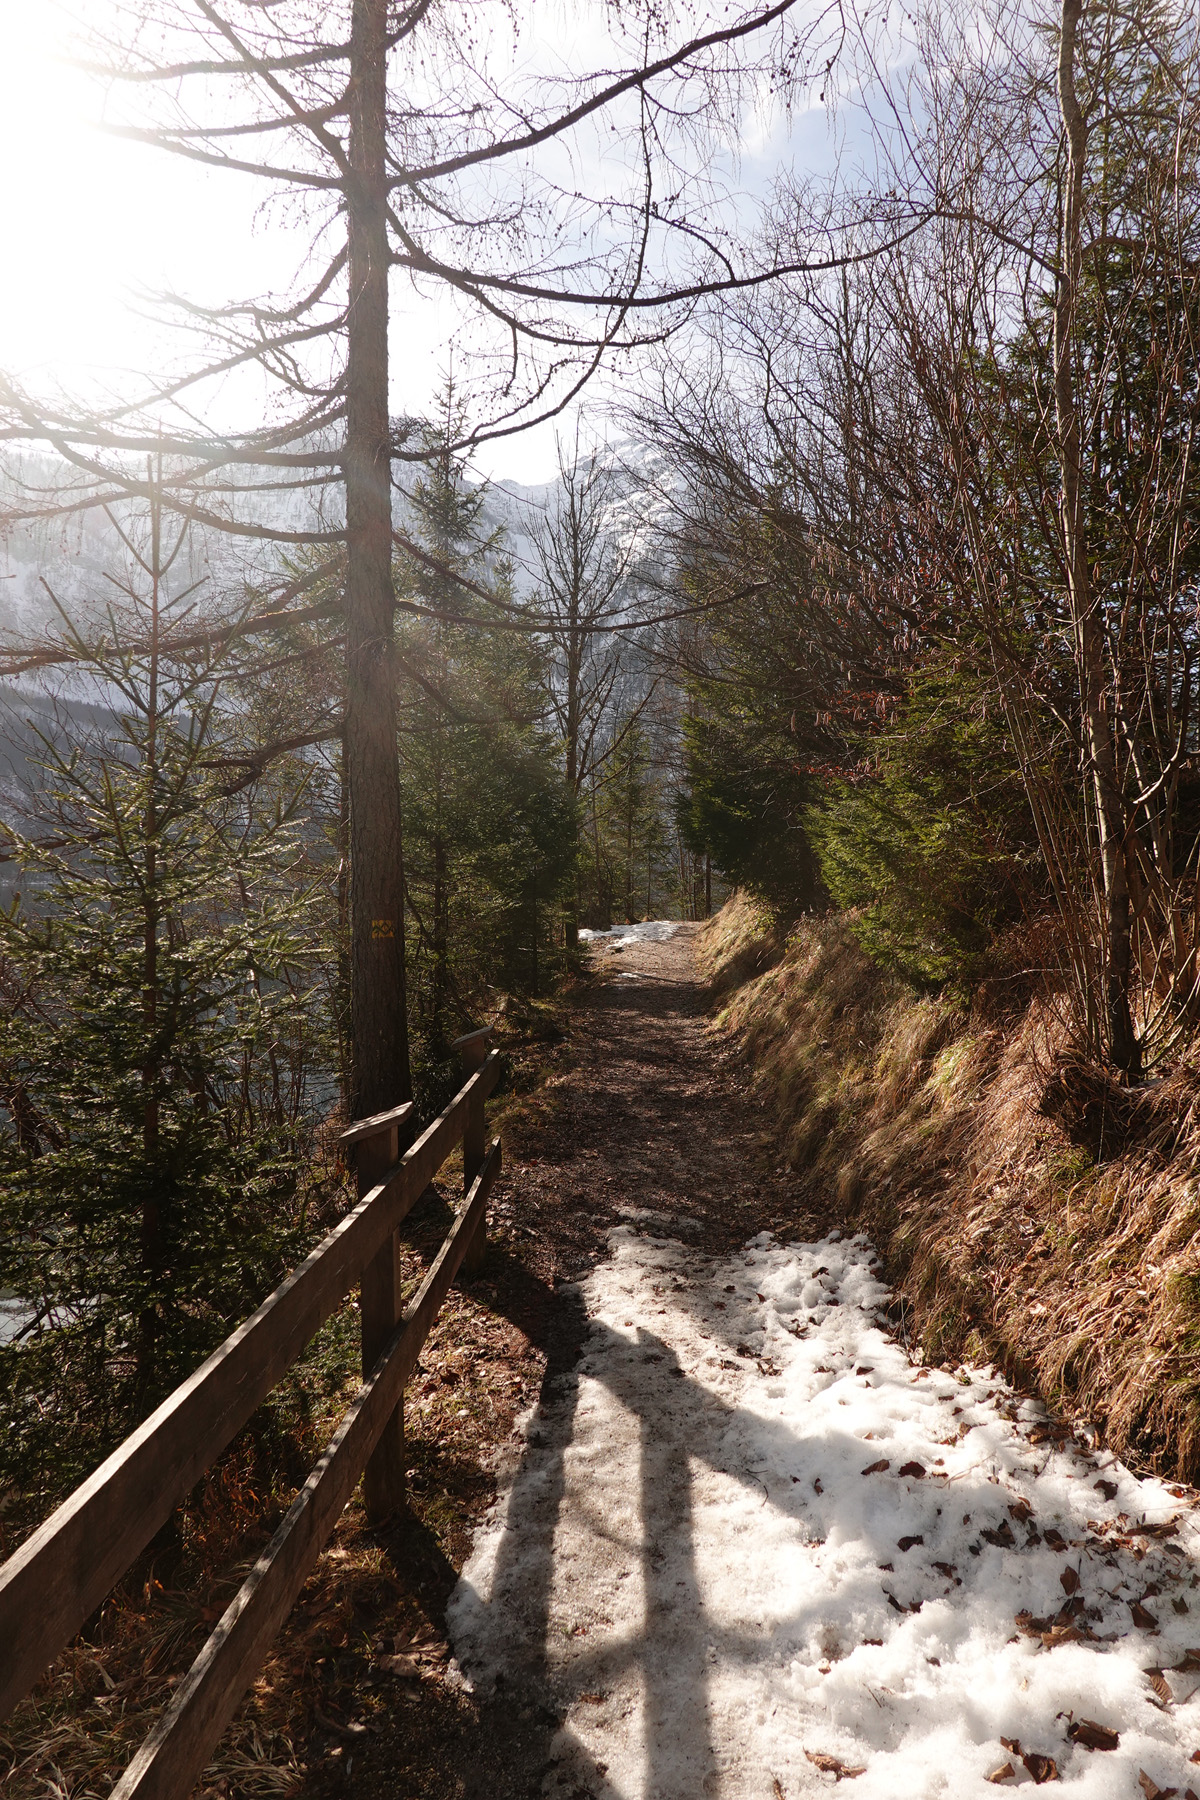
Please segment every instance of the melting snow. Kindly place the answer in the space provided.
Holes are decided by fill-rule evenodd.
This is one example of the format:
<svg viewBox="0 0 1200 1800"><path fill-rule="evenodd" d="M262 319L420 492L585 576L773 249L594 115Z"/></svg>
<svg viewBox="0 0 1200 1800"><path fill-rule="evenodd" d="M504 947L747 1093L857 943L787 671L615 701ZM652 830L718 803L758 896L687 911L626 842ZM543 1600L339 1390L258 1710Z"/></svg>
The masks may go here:
<svg viewBox="0 0 1200 1800"><path fill-rule="evenodd" d="M1200 1784L1190 1756L1200 1743L1200 1608L1200 1530L1171 1488L1066 1443L990 1369L923 1370L889 1334L870 1246L862 1237L783 1247L764 1234L728 1262L625 1226L613 1233L613 1257L581 1286L591 1327L581 1361L530 1417L449 1609L456 1654L465 1681L550 1705L560 1720L544 1793L616 1800L793 1800L852 1778L847 1800L971 1800L1059 1773L1056 1792L1117 1800ZM1084 1719L1120 1736L1116 1749L1090 1749L1071 1735Z"/></svg>
<svg viewBox="0 0 1200 1800"><path fill-rule="evenodd" d="M621 924L604 931L581 928L577 934L581 943L604 943L618 950L633 942L663 942L674 936L680 928L681 920L656 920L633 924Z"/></svg>

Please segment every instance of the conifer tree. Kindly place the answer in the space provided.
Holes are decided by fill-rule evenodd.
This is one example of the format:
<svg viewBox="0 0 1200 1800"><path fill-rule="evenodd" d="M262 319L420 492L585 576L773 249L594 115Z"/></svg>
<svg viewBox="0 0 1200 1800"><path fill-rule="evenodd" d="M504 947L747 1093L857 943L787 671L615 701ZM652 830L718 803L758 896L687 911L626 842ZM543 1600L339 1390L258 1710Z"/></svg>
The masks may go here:
<svg viewBox="0 0 1200 1800"><path fill-rule="evenodd" d="M0 1473L20 1473L27 1494L79 1472L141 1416L254 1304L301 1247L304 1234L300 1154L323 1044L310 976L317 928L313 885L295 823L301 793L251 787L230 795L224 756L237 724L220 710L220 669L211 657L185 662L161 654L162 635L192 601L191 590L169 595L171 573L183 566L186 530L163 542L161 508L152 500L143 528L115 518L133 567L99 637L69 627L76 652L111 714L91 744L45 738L37 823L10 831L23 889L0 916L0 1058L9 1128L0 1131L0 1283L25 1309L25 1323L0 1359L6 1421Z"/></svg>

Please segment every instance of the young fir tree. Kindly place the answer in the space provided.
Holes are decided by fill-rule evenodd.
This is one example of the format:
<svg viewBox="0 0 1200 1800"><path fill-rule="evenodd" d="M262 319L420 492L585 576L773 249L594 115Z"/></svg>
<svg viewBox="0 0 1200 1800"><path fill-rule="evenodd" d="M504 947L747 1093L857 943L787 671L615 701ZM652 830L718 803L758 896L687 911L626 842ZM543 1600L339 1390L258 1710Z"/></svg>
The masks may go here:
<svg viewBox="0 0 1200 1800"><path fill-rule="evenodd" d="M399 617L397 640L407 899L413 927L409 934L414 1077L427 1105L433 1104L451 1079L447 1042L476 1021L491 988L536 990L544 977L547 927L570 871L574 840L573 797L564 793L552 737L545 727L537 646L532 632L488 629L497 621L510 622L517 608L501 533L486 526L486 489L468 483L461 460L446 448L456 435L453 390L448 391L445 423L432 437L430 458L409 497L415 518L411 535L430 560L408 556L397 571L398 592L418 609Z"/></svg>
<svg viewBox="0 0 1200 1800"><path fill-rule="evenodd" d="M997 933L1046 904L1036 833L1023 788L1017 757L997 700L965 658L957 666L932 664L915 678L895 720L864 745L871 755L871 770L855 781L835 782L805 817L805 828L817 848L822 878L836 905L855 910L853 929L869 955L917 986L935 988L952 981L970 984Z"/></svg>
<svg viewBox="0 0 1200 1800"><path fill-rule="evenodd" d="M73 649L111 710L111 723L88 745L45 740L37 826L12 836L24 888L0 915L0 1078L9 1127L0 1131L0 1283L24 1310L24 1326L0 1350L0 1481L18 1482L27 1503L48 1498L97 1459L256 1304L305 1240L299 1154L322 1027L309 993L314 927L295 818L299 793L222 792L219 673L211 661L170 658L163 640L187 598L166 593L185 540L164 546L159 506L152 501L145 538L119 525L134 571L100 641L73 632Z"/></svg>

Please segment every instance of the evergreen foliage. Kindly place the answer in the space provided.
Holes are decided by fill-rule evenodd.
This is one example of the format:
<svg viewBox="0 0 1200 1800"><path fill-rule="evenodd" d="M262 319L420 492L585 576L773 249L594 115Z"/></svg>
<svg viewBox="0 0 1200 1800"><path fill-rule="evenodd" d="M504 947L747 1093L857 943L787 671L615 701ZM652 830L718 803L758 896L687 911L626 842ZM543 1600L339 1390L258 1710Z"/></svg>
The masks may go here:
<svg viewBox="0 0 1200 1800"><path fill-rule="evenodd" d="M24 888L0 916L0 1071L10 1128L0 1133L0 1283L24 1318L12 1341L0 1347L0 1482L20 1476L27 1498L81 1474L245 1316L306 1246L306 1203L300 1163L311 1132L315 1082L330 1050L312 974L321 946L312 880L297 823L303 793L263 784L230 796L218 771L226 724L218 708L219 672L211 663L170 663L158 650L161 627L175 609L161 595L170 558L160 556L156 528L154 558L141 561L153 593L110 615L107 648L75 643L112 707L111 726L86 745L45 742L41 817L17 844Z"/></svg>
<svg viewBox="0 0 1200 1800"><path fill-rule="evenodd" d="M869 772L853 780L840 780L807 812L805 824L818 853L823 881L837 907L854 909L853 930L870 956L921 987L971 981L994 938L1044 898L1036 835L1016 755L994 697L964 664L930 666L915 677L897 717L869 744Z"/></svg>
<svg viewBox="0 0 1200 1800"><path fill-rule="evenodd" d="M576 802L564 787L554 735L545 727L542 675L534 633L487 628L519 613L501 533L485 529L486 487L468 483L462 463L447 447L456 432L453 389L447 393L446 419L431 440L431 457L410 496L416 519L414 539L430 560L407 556L397 570L398 593L411 596L421 610L400 618L397 636L402 785L410 955L410 1006L414 1078L422 1111L433 1109L456 1087L459 1074L448 1043L478 1022L497 990L538 993L554 964L558 906L573 868Z"/></svg>
<svg viewBox="0 0 1200 1800"><path fill-rule="evenodd" d="M807 805L814 783L796 764L795 748L759 729L739 729L743 722L731 707L722 720L692 714L683 721L688 786L679 795L678 814L686 846L698 854L707 852L730 881L785 911L801 911L821 898L821 884L809 837Z"/></svg>

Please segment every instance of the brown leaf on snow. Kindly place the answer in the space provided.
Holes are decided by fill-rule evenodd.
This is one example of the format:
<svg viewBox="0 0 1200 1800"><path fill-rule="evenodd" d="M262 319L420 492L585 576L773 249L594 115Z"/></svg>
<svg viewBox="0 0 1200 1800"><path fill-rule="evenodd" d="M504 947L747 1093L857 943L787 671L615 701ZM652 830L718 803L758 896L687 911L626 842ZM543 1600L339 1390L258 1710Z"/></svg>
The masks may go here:
<svg viewBox="0 0 1200 1800"><path fill-rule="evenodd" d="M1060 1779L1056 1763L1052 1757L1032 1751L1023 1754L1021 1760L1037 1786Z"/></svg>
<svg viewBox="0 0 1200 1800"><path fill-rule="evenodd" d="M921 1535L910 1535L901 1538L898 1542L898 1547L902 1552L906 1552L915 1546L924 1545L924 1537Z"/></svg>
<svg viewBox="0 0 1200 1800"><path fill-rule="evenodd" d="M1081 1584L1078 1571L1069 1566L1061 1571L1059 1579L1064 1592L1071 1595L1077 1592Z"/></svg>
<svg viewBox="0 0 1200 1800"><path fill-rule="evenodd" d="M1177 1788L1162 1788L1143 1770L1139 1770L1138 1781L1146 1800L1166 1800L1178 1794Z"/></svg>
<svg viewBox="0 0 1200 1800"><path fill-rule="evenodd" d="M1174 1697L1173 1693L1165 1678L1162 1670L1158 1668L1151 1668L1144 1671L1150 1685L1156 1694L1163 1703L1169 1705L1173 1703Z"/></svg>
<svg viewBox="0 0 1200 1800"><path fill-rule="evenodd" d="M1119 1745L1119 1732L1088 1719L1080 1719L1069 1725L1067 1735L1073 1741L1089 1750L1110 1751L1117 1749Z"/></svg>
<svg viewBox="0 0 1200 1800"><path fill-rule="evenodd" d="M1141 1629L1156 1633L1159 1629L1158 1622L1154 1615L1138 1601L1130 1602L1130 1611L1134 1624Z"/></svg>
<svg viewBox="0 0 1200 1800"><path fill-rule="evenodd" d="M1006 1762L988 1773L985 1778L989 1783L999 1784L1016 1778L1016 1772L1011 1762Z"/></svg>
<svg viewBox="0 0 1200 1800"><path fill-rule="evenodd" d="M838 1757L829 1753L817 1752L806 1749L805 1754L807 1759L822 1772L832 1772L838 1781L855 1778L866 1772L865 1766L850 1766Z"/></svg>
<svg viewBox="0 0 1200 1800"><path fill-rule="evenodd" d="M1095 1483L1095 1487L1108 1502L1115 1499L1119 1491L1118 1483L1102 1479Z"/></svg>
<svg viewBox="0 0 1200 1800"><path fill-rule="evenodd" d="M997 1528L981 1528L981 1536L987 1541L998 1547L1007 1548L1016 1548L1016 1542L1009 1522L1005 1518Z"/></svg>
<svg viewBox="0 0 1200 1800"><path fill-rule="evenodd" d="M902 1466L899 1471L900 1477L924 1478L926 1471L924 1466L915 1461L910 1461Z"/></svg>
<svg viewBox="0 0 1200 1800"><path fill-rule="evenodd" d="M880 1459L863 1469L861 1474L864 1476L879 1472L885 1471L889 1469L890 1463L888 1459Z"/></svg>
<svg viewBox="0 0 1200 1800"><path fill-rule="evenodd" d="M1068 1548L1068 1544L1056 1528L1050 1527L1043 1532L1044 1540L1048 1547L1059 1553L1065 1552Z"/></svg>
<svg viewBox="0 0 1200 1800"><path fill-rule="evenodd" d="M1001 1736L1000 1740L1003 1747L1014 1754L1020 1756L1021 1754L1020 1740L1015 1738L1011 1739Z"/></svg>
<svg viewBox="0 0 1200 1800"><path fill-rule="evenodd" d="M1033 1510L1031 1505L1026 1499L1022 1498L1009 1506L1009 1514L1019 1523L1027 1523L1033 1517Z"/></svg>

